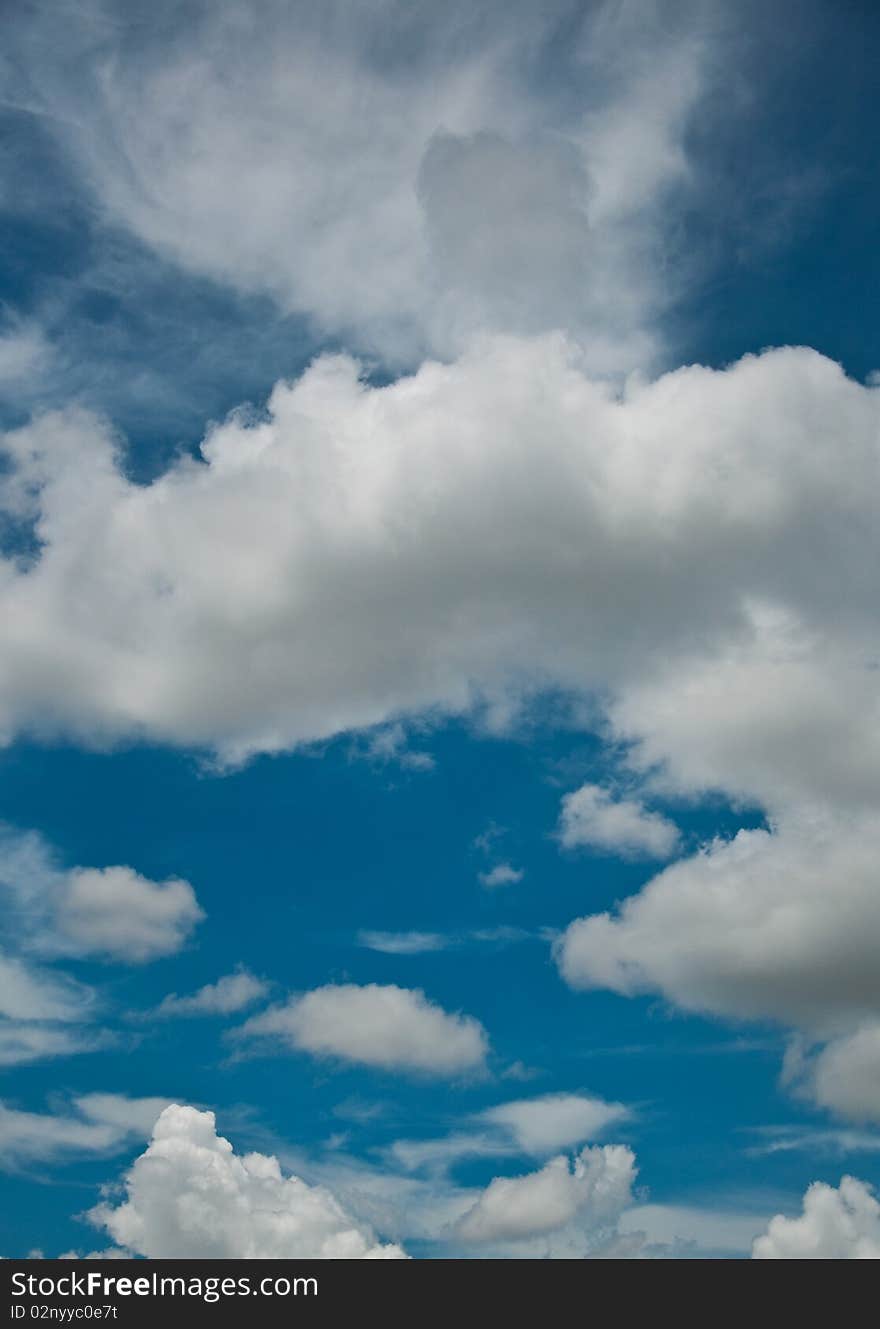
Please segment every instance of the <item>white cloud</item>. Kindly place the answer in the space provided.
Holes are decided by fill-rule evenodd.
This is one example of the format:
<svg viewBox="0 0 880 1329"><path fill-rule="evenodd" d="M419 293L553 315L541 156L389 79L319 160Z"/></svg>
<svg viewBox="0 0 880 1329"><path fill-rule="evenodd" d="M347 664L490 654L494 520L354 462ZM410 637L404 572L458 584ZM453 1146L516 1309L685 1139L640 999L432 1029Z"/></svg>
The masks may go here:
<svg viewBox="0 0 880 1329"><path fill-rule="evenodd" d="M90 1212L93 1223L106 1229L116 1243L136 1254L154 1258L274 1259L279 1258L404 1258L399 1246L377 1244L370 1229L353 1221L326 1188L283 1174L276 1158L256 1153L237 1155L229 1141L216 1134L214 1114L172 1104L158 1118L147 1151L137 1158L124 1179L126 1198L121 1204L103 1203Z"/></svg>
<svg viewBox="0 0 880 1329"><path fill-rule="evenodd" d="M271 1037L317 1056L337 1058L378 1068L441 1075L454 1075L482 1069L488 1049L488 1038L482 1025L471 1016L449 1013L427 999L423 992L390 985L363 985L346 984L321 987L249 1019L239 1032L243 1037Z"/></svg>
<svg viewBox="0 0 880 1329"><path fill-rule="evenodd" d="M94 1051L113 1042L113 1034L91 1023L98 1013L99 1003L95 990L63 973L34 963L29 957L0 949L0 1066L15 1066L51 1058L58 1058ZM28 945L36 916L17 898L14 907L6 910L8 939L18 946ZM0 888L9 884L9 859L4 852L10 841L0 826ZM30 887L31 879L24 874L23 883Z"/></svg>
<svg viewBox="0 0 880 1329"><path fill-rule="evenodd" d="M552 337L538 341L495 340L450 365L427 364L413 377L371 390L345 357L322 359L296 383L275 388L266 419L231 418L203 444L204 465L183 459L150 485L132 485L117 467L115 441L106 427L80 411L49 415L5 438L13 466L4 483L7 507L35 511L40 548L30 564L0 564L0 602L6 639L0 676L0 730L71 734L99 742L130 735L213 748L229 761L422 711L468 712L480 698L515 698L545 684L608 697L613 735L636 743L633 758L689 791L715 788L777 806L806 798L869 803L875 796L880 744L874 671L877 631L868 569L877 550L875 437L880 395L845 379L836 365L805 349L771 352L718 372L691 367L618 395L583 374L570 348ZM832 588L847 584L846 611Z"/></svg>
<svg viewBox="0 0 880 1329"><path fill-rule="evenodd" d="M628 1120L632 1114L625 1105L574 1093L552 1093L546 1095L499 1104L476 1114L468 1120L467 1127L438 1138L397 1140L386 1151L389 1159L407 1172L425 1170L441 1176L460 1161L469 1157L510 1157L523 1154L546 1158L559 1150L596 1140L609 1126Z"/></svg>
<svg viewBox="0 0 880 1329"><path fill-rule="evenodd" d="M853 1121L880 1123L880 1022L864 1023L853 1032L831 1040L812 1057L806 1057L794 1068L789 1080L798 1094L811 1100L818 1106Z"/></svg>
<svg viewBox="0 0 880 1329"><path fill-rule="evenodd" d="M0 885L9 891L21 945L50 955L93 956L132 963L143 963L178 951L203 915L190 883L175 879L157 884L125 866L60 870L43 838L33 833L23 834L0 828Z"/></svg>
<svg viewBox="0 0 880 1329"><path fill-rule="evenodd" d="M535 1098L513 1101L487 1109L482 1115L484 1121L510 1132L522 1151L539 1155L570 1147L595 1138L609 1126L630 1118L630 1110L621 1104L573 1093L552 1093Z"/></svg>
<svg viewBox="0 0 880 1329"><path fill-rule="evenodd" d="M481 884L488 889L492 889L520 882L524 876L524 871L513 867L508 863L500 863L485 871L479 873L478 877Z"/></svg>
<svg viewBox="0 0 880 1329"><path fill-rule="evenodd" d="M96 997L92 989L66 976L34 965L18 956L7 954L0 950L0 1066L22 1064L51 1057L65 1056L92 1050L107 1040L107 1035L85 1027L96 1011Z"/></svg>
<svg viewBox="0 0 880 1329"><path fill-rule="evenodd" d="M606 987L623 994L657 991L686 1009L742 1018L768 1018L825 1034L858 1021L880 1008L880 975L875 961L880 940L880 897L875 889L880 832L875 818L817 814L782 819L774 830L740 831L731 842L716 842L695 856L666 868L614 915L598 914L574 922L558 944L557 959L564 978L575 987Z"/></svg>
<svg viewBox="0 0 880 1329"><path fill-rule="evenodd" d="M94 1004L94 994L90 989L67 977L33 965L18 957L0 953L0 1016L13 1020L51 1021L70 1022L88 1018Z"/></svg>
<svg viewBox="0 0 880 1329"><path fill-rule="evenodd" d="M73 1099L74 1113L60 1114L37 1113L18 1110L0 1102L0 1164L10 1167L33 1161L49 1161L73 1155L110 1153L121 1149L133 1138L148 1138L159 1115L168 1104L168 1100L159 1098L132 1098L116 1094L93 1093Z"/></svg>
<svg viewBox="0 0 880 1329"><path fill-rule="evenodd" d="M192 929L204 916L190 884L177 878L156 884L127 867L118 866L104 869L75 869L68 876L68 890L56 918L65 947L74 953L102 955L135 963L142 963L179 951Z"/></svg>
<svg viewBox="0 0 880 1329"><path fill-rule="evenodd" d="M21 1162L52 1159L67 1152L103 1152L111 1148L118 1138L117 1133L106 1124L15 1110L0 1102L0 1162L7 1166Z"/></svg>
<svg viewBox="0 0 880 1329"><path fill-rule="evenodd" d="M33 381L40 378L48 368L51 360L51 349L41 330L37 326L19 323L4 331L0 331L0 394L8 391L17 392L32 385Z"/></svg>
<svg viewBox="0 0 880 1329"><path fill-rule="evenodd" d="M206 984L189 996L180 996L175 993L167 994L152 1014L161 1017L177 1017L221 1015L239 1011L264 997L269 992L269 984L255 976L245 969L238 969L234 973L223 976L214 983Z"/></svg>
<svg viewBox="0 0 880 1329"><path fill-rule="evenodd" d="M612 791L595 784L586 784L563 796L559 830L560 843L567 849L585 847L625 858L647 858L664 859L672 856L678 847L679 835L677 827L662 815L648 810L636 799L616 798Z"/></svg>
<svg viewBox="0 0 880 1329"><path fill-rule="evenodd" d="M393 357L411 358L429 344L445 353L483 328L533 332L564 325L580 335L598 365L629 365L652 345L648 328L668 293L667 264L655 260L670 218L670 189L686 176L685 134L701 95L712 24L689 4L675 20L653 5L634 22L628 6L592 5L576 21L565 2L467 5L459 1L403 18L392 0L373 4L352 22L348 6L327 0L319 19L306 3L262 3L258 23L246 7L195 6L167 40L145 37L123 3L80 5L65 26L64 42L38 9L21 15L9 34L10 62L21 71L27 104L48 125L112 219L182 265L248 292L268 293L284 309L304 312L321 330L344 335ZM578 83L582 97L548 96L538 71L550 60L555 84ZM563 47L556 38L561 19L570 35Z"/></svg>
<svg viewBox="0 0 880 1329"><path fill-rule="evenodd" d="M358 943L365 948L390 954L411 955L441 950L450 944L450 938L442 934L413 931L403 932L391 932L363 930L358 935Z"/></svg>
<svg viewBox="0 0 880 1329"><path fill-rule="evenodd" d="M436 762L429 752L414 749L409 746L410 737L404 725L399 721L388 725L381 725L377 728L368 732L361 750L367 759L379 763L397 763L403 770L422 771L433 770Z"/></svg>
<svg viewBox="0 0 880 1329"><path fill-rule="evenodd" d="M110 1042L107 1036L96 1031L63 1025L52 1025L29 1021L12 1021L0 1018L0 1066L25 1064L50 1058L63 1057L94 1051Z"/></svg>
<svg viewBox="0 0 880 1329"><path fill-rule="evenodd" d="M880 1259L880 1207L870 1187L858 1179L846 1175L837 1189L820 1182L812 1183L804 1197L802 1214L794 1219L779 1214L771 1220L766 1233L755 1240L752 1253L754 1259Z"/></svg>
<svg viewBox="0 0 880 1329"><path fill-rule="evenodd" d="M577 1221L576 1240L582 1240L588 1234L613 1230L621 1214L631 1201L635 1170L635 1159L627 1147L610 1145L582 1150L572 1162L562 1155L553 1158L539 1171L518 1177L494 1179L473 1206L457 1223L457 1232L464 1241L483 1244L513 1242L533 1239L568 1227Z"/></svg>

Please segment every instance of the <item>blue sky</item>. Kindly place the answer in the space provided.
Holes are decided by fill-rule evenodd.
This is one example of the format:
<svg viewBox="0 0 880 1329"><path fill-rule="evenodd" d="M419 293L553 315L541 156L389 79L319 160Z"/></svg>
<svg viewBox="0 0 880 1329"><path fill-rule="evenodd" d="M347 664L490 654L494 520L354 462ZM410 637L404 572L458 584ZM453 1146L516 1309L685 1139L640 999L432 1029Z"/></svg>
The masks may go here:
<svg viewBox="0 0 880 1329"><path fill-rule="evenodd" d="M880 1257L880 1011L876 804L880 760L874 569L877 539L876 129L871 96L880 24L872 5L675 3L357 4L131 5L28 4L13 18L2 80L0 328L0 602L0 978L2 1252L169 1254L698 1258L719 1255Z"/></svg>

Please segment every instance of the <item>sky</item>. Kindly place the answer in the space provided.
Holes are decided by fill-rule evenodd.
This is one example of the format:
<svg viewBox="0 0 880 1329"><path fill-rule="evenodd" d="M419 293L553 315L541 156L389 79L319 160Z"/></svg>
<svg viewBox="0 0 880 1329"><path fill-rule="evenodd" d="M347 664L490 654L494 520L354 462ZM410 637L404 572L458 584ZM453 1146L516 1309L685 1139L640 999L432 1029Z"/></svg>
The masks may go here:
<svg viewBox="0 0 880 1329"><path fill-rule="evenodd" d="M0 1253L161 1258L880 1258L880 822L880 636L876 592L880 442L875 78L880 16L870 3L575 0L165 3L29 0L7 15L0 81Z"/></svg>

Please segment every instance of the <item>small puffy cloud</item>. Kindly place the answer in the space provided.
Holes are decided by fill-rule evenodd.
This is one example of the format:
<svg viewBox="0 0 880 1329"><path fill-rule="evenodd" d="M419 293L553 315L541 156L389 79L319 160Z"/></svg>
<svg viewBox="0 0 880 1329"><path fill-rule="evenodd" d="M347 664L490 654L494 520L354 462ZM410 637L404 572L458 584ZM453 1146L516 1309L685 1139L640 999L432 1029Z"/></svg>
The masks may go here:
<svg viewBox="0 0 880 1329"><path fill-rule="evenodd" d="M0 1102L0 1162L7 1166L29 1161L51 1159L68 1152L102 1152L110 1148L117 1139L117 1133L107 1124L15 1110Z"/></svg>
<svg viewBox="0 0 880 1329"><path fill-rule="evenodd" d="M690 366L619 391L586 375L578 355L561 337L485 340L452 363L427 362L414 374L383 386L367 385L359 365L346 356L321 357L295 383L278 383L260 417L236 413L206 436L198 462L181 458L146 486L126 476L112 430L83 411L55 412L5 436L4 502L33 519L36 549L27 567L8 557L0 567L0 735L30 733L105 742L133 736L211 750L226 763L417 715L464 714L485 697L514 706L535 685L600 699L598 718L640 769L658 770L682 792L714 789L772 804L820 796L844 805L875 800L878 769L876 592L867 571L878 558L876 434L880 397L815 352L792 347L745 359L721 372Z"/></svg>
<svg viewBox="0 0 880 1329"><path fill-rule="evenodd" d="M871 1188L856 1178L844 1176L837 1189L822 1182L814 1182L805 1193L801 1215L792 1219L779 1214L771 1220L765 1234L755 1240L752 1252L753 1259L880 1259L880 1206Z"/></svg>
<svg viewBox="0 0 880 1329"><path fill-rule="evenodd" d="M868 1018L880 1005L880 972L876 961L880 940L880 895L876 889L880 831L876 818L812 813L781 820L773 830L740 831L731 841L716 841L699 854L668 867L623 904L616 915L600 914L574 921L557 945L557 960L564 979L576 988L607 988L620 993L659 992L682 1008L741 1018L771 1019L822 1033Z"/></svg>
<svg viewBox="0 0 880 1329"><path fill-rule="evenodd" d="M525 1241L564 1229L576 1221L580 1231L591 1232L612 1228L632 1199L632 1187L636 1172L634 1154L624 1146L611 1145L584 1149L571 1161L562 1155L553 1158L539 1171L513 1178L499 1177L492 1181L473 1206L457 1223L457 1233L466 1242L483 1244Z"/></svg>
<svg viewBox="0 0 880 1329"><path fill-rule="evenodd" d="M384 764L396 764L405 770L420 771L433 770L436 764L434 759L429 752L414 749L409 746L409 735L403 724L397 722L386 726L380 726L366 735L362 751L367 760Z"/></svg>
<svg viewBox="0 0 880 1329"><path fill-rule="evenodd" d="M125 1198L120 1204L102 1203L90 1212L91 1221L108 1232L115 1243L138 1255L156 1258L229 1259L334 1258L406 1258L399 1246L378 1244L369 1228L354 1221L324 1186L310 1186L296 1176L284 1175L277 1158L256 1153L237 1155L229 1141L216 1133L214 1114L179 1105L169 1105L156 1122L148 1149L138 1157L124 1178Z"/></svg>
<svg viewBox="0 0 880 1329"><path fill-rule="evenodd" d="M484 1121L508 1131L523 1151L539 1155L574 1146L597 1136L609 1126L630 1118L631 1111L624 1105L573 1093L553 1093L534 1098L514 1101L487 1109L482 1115Z"/></svg>
<svg viewBox="0 0 880 1329"><path fill-rule="evenodd" d="M128 867L117 866L104 869L76 869L68 875L67 889L56 913L59 948L70 953L91 954L134 963L143 963L179 951L196 924L204 918L204 912L198 904L192 886L186 881L174 879L161 883L152 882Z"/></svg>
<svg viewBox="0 0 880 1329"><path fill-rule="evenodd" d="M482 1025L471 1016L448 1013L420 992L391 985L363 985L345 984L320 987L250 1019L239 1032L246 1037L274 1037L296 1049L321 1057L331 1057L387 1070L401 1070L437 1075L453 1075L482 1069L488 1049L488 1037Z"/></svg>
<svg viewBox="0 0 880 1329"><path fill-rule="evenodd" d="M263 998L269 992L269 984L243 968L220 978L215 983L207 984L189 996L180 996L175 993L168 994L152 1014L161 1018L222 1015L239 1011Z"/></svg>
<svg viewBox="0 0 880 1329"><path fill-rule="evenodd" d="M489 869L478 874L479 882L488 889L493 889L517 883L523 879L525 872L521 869L517 869L508 863L500 863Z"/></svg>
<svg viewBox="0 0 880 1329"><path fill-rule="evenodd" d="M269 297L315 324L321 336L346 337L394 359L419 353L428 344L443 352L484 328L568 327L618 351L611 363L629 365L646 338L638 335L665 299L670 265L653 261L670 222L669 192L686 174L685 132L704 86L703 67L711 24L629 17L629 7L507 4L419 6L400 32L400 10L384 2L358 8L356 23L345 6L331 6L332 22L305 4L272 1L261 23L230 17L223 6L202 6L166 40L143 41L128 5L115 3L96 43L94 10L72 11L63 45L39 6L12 25L7 43L48 132L63 125L63 146L110 216L143 242L191 270L244 292ZM546 71L551 65L559 88L587 81L587 98L547 96ZM570 33L563 50L557 37L561 13ZM185 123L175 112L186 101Z"/></svg>
<svg viewBox="0 0 880 1329"><path fill-rule="evenodd" d="M624 858L644 858L663 859L671 857L679 846L679 828L660 814L648 810L636 799L615 798L613 792L597 784L585 784L563 797L559 829L559 841L566 849L587 848Z"/></svg>
<svg viewBox="0 0 880 1329"><path fill-rule="evenodd" d="M0 834L0 885L8 891L18 921L21 945L51 955L88 956L139 964L178 952L204 914L189 883L175 878L162 883L152 881L126 866L61 870L42 837L33 833L22 834L5 827Z"/></svg>
<svg viewBox="0 0 880 1329"><path fill-rule="evenodd" d="M358 944L363 947L388 954L405 955L416 955L449 949L478 946L501 947L529 941L546 941L556 935L549 929L543 928L532 931L506 925L490 928L479 928L459 932L437 933L415 931L393 932L363 930L358 933Z"/></svg>
<svg viewBox="0 0 880 1329"><path fill-rule="evenodd" d="M149 1139L153 1125L170 1100L159 1098L132 1098L116 1094L93 1093L73 1099L72 1110L64 1114L38 1113L18 1110L0 1102L0 1164L13 1167L25 1162L53 1160L69 1156L110 1153L122 1148L133 1138Z"/></svg>
<svg viewBox="0 0 880 1329"><path fill-rule="evenodd" d="M442 934L415 931L393 932L362 930L358 935L359 946L387 954L412 955L441 950L450 944L450 938Z"/></svg>

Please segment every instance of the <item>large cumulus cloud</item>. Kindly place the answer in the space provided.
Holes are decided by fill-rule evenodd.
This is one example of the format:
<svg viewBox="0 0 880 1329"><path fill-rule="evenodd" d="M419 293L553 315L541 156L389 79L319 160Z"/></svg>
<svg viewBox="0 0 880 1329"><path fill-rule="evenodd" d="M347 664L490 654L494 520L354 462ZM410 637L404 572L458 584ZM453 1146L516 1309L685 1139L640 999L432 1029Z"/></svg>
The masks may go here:
<svg viewBox="0 0 880 1329"><path fill-rule="evenodd" d="M574 1254L582 1255L604 1235L614 1232L620 1215L632 1202L632 1187L636 1173L634 1156L626 1146L609 1145L583 1149L572 1161L562 1154L553 1158L538 1171L514 1177L496 1177L457 1223L457 1233L465 1242L486 1245L531 1241L565 1233Z"/></svg>
<svg viewBox="0 0 880 1329"><path fill-rule="evenodd" d="M772 1219L765 1234L755 1240L752 1253L754 1259L880 1259L880 1207L870 1187L858 1179L846 1176L837 1188L818 1182L811 1184L804 1197L802 1213L793 1219L780 1214Z"/></svg>
<svg viewBox="0 0 880 1329"><path fill-rule="evenodd" d="M367 985L333 984L312 990L250 1018L237 1034L243 1038L272 1039L319 1057L326 1057L389 1070L399 1070L431 1075L449 1076L483 1071L489 1043L485 1029L475 1017L446 1011L419 991L376 983Z"/></svg>
<svg viewBox="0 0 880 1329"><path fill-rule="evenodd" d="M563 341L495 341L452 365L431 364L385 388L368 388L345 356L320 360L300 381L275 388L265 418L234 417L207 436L201 462L182 460L148 486L126 480L111 431L77 411L46 417L6 437L5 505L21 522L34 521L38 551L0 564L0 596L6 639L0 675L0 721L5 732L75 733L93 740L135 735L214 748L228 759L285 747L420 709L467 710L477 697L550 685L605 695L615 731L637 742L643 762L666 761L678 782L767 798L873 799L880 748L875 681L877 635L870 570L880 537L875 516L878 398L813 351L785 350L746 359L725 372L688 368L618 394L585 375ZM805 759L820 748L832 755L822 764Z"/></svg>
<svg viewBox="0 0 880 1329"><path fill-rule="evenodd" d="M101 1203L89 1216L112 1235L114 1241L136 1254L157 1258L405 1258L399 1246L378 1244L369 1229L353 1221L324 1186L310 1186L297 1177L284 1175L276 1158L256 1153L237 1156L228 1140L216 1134L214 1114L171 1104L158 1117L148 1149L136 1159L125 1178L126 1199L119 1204Z"/></svg>

